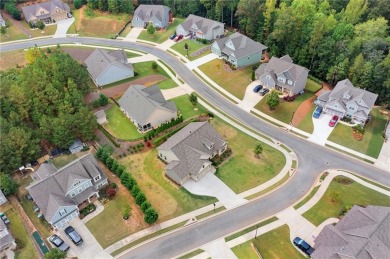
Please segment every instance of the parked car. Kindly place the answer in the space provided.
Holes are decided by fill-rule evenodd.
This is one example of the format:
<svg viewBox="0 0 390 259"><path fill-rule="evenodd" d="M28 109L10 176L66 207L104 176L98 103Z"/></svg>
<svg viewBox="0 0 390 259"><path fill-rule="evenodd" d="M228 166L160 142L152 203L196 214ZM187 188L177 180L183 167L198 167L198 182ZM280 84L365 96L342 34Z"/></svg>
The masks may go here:
<svg viewBox="0 0 390 259"><path fill-rule="evenodd" d="M172 34L169 38L169 39L173 40L176 36L176 34Z"/></svg>
<svg viewBox="0 0 390 259"><path fill-rule="evenodd" d="M288 96L284 96L283 99L284 100L290 102L295 100L296 96L297 95L292 96L286 95Z"/></svg>
<svg viewBox="0 0 390 259"><path fill-rule="evenodd" d="M322 112L323 108L319 106L317 106L313 114L314 119L315 118L319 118Z"/></svg>
<svg viewBox="0 0 390 259"><path fill-rule="evenodd" d="M367 120L366 119L365 124L367 124L371 119L371 115L368 115Z"/></svg>
<svg viewBox="0 0 390 259"><path fill-rule="evenodd" d="M258 85L254 87L253 92L257 93L264 87L262 85Z"/></svg>
<svg viewBox="0 0 390 259"><path fill-rule="evenodd" d="M56 247L60 250L65 252L69 250L70 247L58 236L55 234L49 237L49 241Z"/></svg>
<svg viewBox="0 0 390 259"><path fill-rule="evenodd" d="M295 237L293 241L294 245L296 246L305 253L309 256L314 252L314 250L307 242L302 239L298 237Z"/></svg>
<svg viewBox="0 0 390 259"><path fill-rule="evenodd" d="M269 92L269 89L265 88L264 88L260 90L259 93L262 97L263 96Z"/></svg>
<svg viewBox="0 0 390 259"><path fill-rule="evenodd" d="M1 219L4 223L6 225L10 224L10 222L6 216L3 212L0 212L0 217Z"/></svg>
<svg viewBox="0 0 390 259"><path fill-rule="evenodd" d="M36 205L34 205L33 208L34 212L38 212L40 210L38 206Z"/></svg>
<svg viewBox="0 0 390 259"><path fill-rule="evenodd" d="M183 35L177 35L174 39L175 42L177 42L183 38Z"/></svg>
<svg viewBox="0 0 390 259"><path fill-rule="evenodd" d="M78 245L82 244L83 240L81 237L72 226L69 226L64 230L66 234L67 234L74 244L78 246Z"/></svg>
<svg viewBox="0 0 390 259"><path fill-rule="evenodd" d="M26 197L29 201L32 201L33 199L31 195L29 194L27 194Z"/></svg>
<svg viewBox="0 0 390 259"><path fill-rule="evenodd" d="M339 118L337 115L334 115L330 121L329 120L329 125L330 127L334 127L336 124Z"/></svg>

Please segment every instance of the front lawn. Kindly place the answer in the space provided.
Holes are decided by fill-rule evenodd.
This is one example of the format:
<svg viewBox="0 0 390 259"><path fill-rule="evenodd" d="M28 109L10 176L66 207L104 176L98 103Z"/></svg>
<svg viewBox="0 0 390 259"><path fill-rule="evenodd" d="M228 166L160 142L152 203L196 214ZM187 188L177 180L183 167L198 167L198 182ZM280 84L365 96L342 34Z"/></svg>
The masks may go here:
<svg viewBox="0 0 390 259"><path fill-rule="evenodd" d="M8 26L5 34L0 34L0 42L12 41L24 39L25 39L29 38L15 26L13 24L10 20L6 19L5 20ZM1 66L0 65L1 70L3 70L5 69ZM4 54L0 55L3 56L3 55Z"/></svg>
<svg viewBox="0 0 390 259"><path fill-rule="evenodd" d="M138 132L136 127L124 114L117 105L114 104L111 108L106 111L106 114L108 123L104 124L103 127L115 137L119 139L127 140L131 140L140 138L144 135Z"/></svg>
<svg viewBox="0 0 390 259"><path fill-rule="evenodd" d="M216 118L211 121L212 126L215 128L228 144L231 148L233 152L229 160L218 168L216 175L236 193L240 193L247 190L255 187L275 177L281 170L284 166L286 161L284 155L279 151L263 143L262 142L263 152L260 156L260 159L255 158L253 151L256 142L260 142L224 122L220 118Z"/></svg>
<svg viewBox="0 0 390 259"><path fill-rule="evenodd" d="M176 29L177 26L182 23L184 19L178 18L174 18L174 20L171 25L168 26L166 30L163 30L157 31L152 35L151 35L146 31L148 30L143 30L140 34L138 38L138 39L143 40L159 43L161 43L169 39L169 36L175 33Z"/></svg>
<svg viewBox="0 0 390 259"><path fill-rule="evenodd" d="M209 45L205 44L199 42L195 40L186 39L177 43L171 47L174 51L175 50L184 56L186 56L187 55L187 51L184 47L187 42L188 48L189 46L188 52L188 57L186 57L190 60L194 60L200 57L200 56L195 57L191 57L190 54L197 51L198 50L207 46Z"/></svg>
<svg viewBox="0 0 390 259"><path fill-rule="evenodd" d="M22 21L22 25L29 31L33 38L34 37L40 37L53 35L56 32L57 26L56 24L52 25L44 26L46 27L42 30L38 29L30 29L30 28L26 21Z"/></svg>
<svg viewBox="0 0 390 259"><path fill-rule="evenodd" d="M149 75L153 75L157 74L162 75L168 78L170 78L168 74L166 73L164 69L162 69L159 65L158 68L156 70L152 69L152 65L153 61L146 61L148 62L143 62L135 63L133 64L134 70L134 71L138 72L138 76L133 78L138 78Z"/></svg>
<svg viewBox="0 0 390 259"><path fill-rule="evenodd" d="M2 52L0 56L0 70L7 70L11 68L15 68L17 66L25 66L27 63L25 57L25 51L23 50L18 50L14 51Z"/></svg>
<svg viewBox="0 0 390 259"><path fill-rule="evenodd" d="M328 139L328 140L336 143L359 152L365 154L374 158L378 157L382 147L384 140L381 135L385 128L386 124L386 115L382 115L379 110L379 108L373 108L370 114L372 117L370 122L364 127L365 131L364 137L361 141L355 140L352 135L353 130L351 127L338 123L334 130L332 132Z"/></svg>
<svg viewBox="0 0 390 259"><path fill-rule="evenodd" d="M252 241L248 241L246 242L234 247L231 249L238 259L257 259L259 258L257 254L252 246Z"/></svg>
<svg viewBox="0 0 390 259"><path fill-rule="evenodd" d="M340 179L340 176L336 176L332 181L322 198L309 210L302 215L316 226L317 226L327 219L333 217L337 218L342 210L347 206L359 205L364 206L370 205L383 206L390 206L390 201L389 197L353 181L351 184L345 185L347 184L338 183L336 179ZM332 202L332 197L336 201Z"/></svg>
<svg viewBox="0 0 390 259"><path fill-rule="evenodd" d="M281 99L280 103L274 111L270 111L268 106L266 103L266 95L255 107L255 108L264 113L282 122L286 123L290 123L292 119L293 114L297 109L302 102L314 95L308 93L304 93L304 94L297 97L294 101L290 102L285 101Z"/></svg>
<svg viewBox="0 0 390 259"><path fill-rule="evenodd" d="M67 34L77 34L77 27L79 22L81 9L74 9L74 8L71 4L71 10L73 18L75 18L75 20L71 26L69 28L67 32Z"/></svg>
<svg viewBox="0 0 390 259"><path fill-rule="evenodd" d="M158 87L162 90L166 89L170 89L178 86L176 82L172 79L167 79L162 81L158 83L157 82Z"/></svg>
<svg viewBox="0 0 390 259"><path fill-rule="evenodd" d="M178 110L180 111L184 119L186 119L190 118L194 116L200 115L206 113L207 111L204 107L199 104L196 106L197 110L194 109L194 107L189 100L189 96L185 94L186 95L184 95L171 99L176 105Z"/></svg>
<svg viewBox="0 0 390 259"><path fill-rule="evenodd" d="M138 57L142 56L138 54L137 53L125 51L125 52L127 56L127 58L130 58Z"/></svg>
<svg viewBox="0 0 390 259"><path fill-rule="evenodd" d="M312 120L312 116L314 111L316 107L314 104L310 111L302 120L296 127L308 133L312 133L314 130L314 125Z"/></svg>
<svg viewBox="0 0 390 259"><path fill-rule="evenodd" d="M251 81L251 76L253 69L252 70L253 65L239 70L229 71L225 70L223 60L216 59L200 66L198 68L216 83L227 91L241 100L244 98L245 92L248 85Z"/></svg>
<svg viewBox="0 0 390 259"><path fill-rule="evenodd" d="M307 82L305 88L305 90L310 92L311 93L315 93L321 89L323 87L320 84L309 78L308 77Z"/></svg>

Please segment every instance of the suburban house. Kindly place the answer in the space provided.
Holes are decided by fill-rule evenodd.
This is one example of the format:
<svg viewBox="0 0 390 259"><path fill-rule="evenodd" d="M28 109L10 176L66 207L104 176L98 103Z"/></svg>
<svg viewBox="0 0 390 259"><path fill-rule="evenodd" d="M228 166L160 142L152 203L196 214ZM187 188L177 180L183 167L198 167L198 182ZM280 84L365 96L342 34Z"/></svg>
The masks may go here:
<svg viewBox="0 0 390 259"><path fill-rule="evenodd" d="M134 69L132 64L128 62L127 56L124 50L120 49L112 51L111 50L95 49L90 55L84 62L91 77L95 84L99 87L132 77L134 77Z"/></svg>
<svg viewBox="0 0 390 259"><path fill-rule="evenodd" d="M268 48L260 43L254 41L248 37L237 32L225 38L217 39L211 46L211 51L220 57L226 60L238 68L239 68L255 64L260 62L262 57L263 52Z"/></svg>
<svg viewBox="0 0 390 259"><path fill-rule="evenodd" d="M159 158L167 163L168 163L165 169L166 175L177 184L182 185L190 178L197 181L204 175L207 173L215 173L216 170L210 159L216 155L220 155L226 151L228 145L212 126L207 122L195 122L188 125L171 137L164 143L157 148Z"/></svg>
<svg viewBox="0 0 390 259"><path fill-rule="evenodd" d="M0 205L1 205L7 202L7 200L4 194L0 188Z"/></svg>
<svg viewBox="0 0 390 259"><path fill-rule="evenodd" d="M12 245L14 248L16 245L15 240L10 233L7 228L7 227L3 221L4 220L0 220L0 252L8 248ZM7 256L4 257L7 258Z"/></svg>
<svg viewBox="0 0 390 259"><path fill-rule="evenodd" d="M0 25L1 27L6 26L6 22L4 18L2 16L0 12Z"/></svg>
<svg viewBox="0 0 390 259"><path fill-rule="evenodd" d="M176 29L176 34L180 35L180 34L185 36L190 35L193 37L209 40L209 41L214 40L225 34L224 33L224 24L220 22L209 19L191 14L190 14L183 23L180 24Z"/></svg>
<svg viewBox="0 0 390 259"><path fill-rule="evenodd" d="M26 188L43 215L48 222L56 229L66 226L70 221L78 216L79 210L89 203L94 199L99 197L98 191L102 187L108 184L107 178L92 154L87 154L58 169L51 164L42 164L39 168L33 175L34 182Z"/></svg>
<svg viewBox="0 0 390 259"><path fill-rule="evenodd" d="M370 112L378 96L377 94L372 93L365 90L354 87L352 83L347 79L337 82L335 88L331 91L325 91L316 99L315 104L322 107L324 112L331 115L337 115L342 118L347 117L351 119L353 123L364 124L367 120Z"/></svg>
<svg viewBox="0 0 390 259"><path fill-rule="evenodd" d="M34 24L40 20L46 24L53 23L57 21L66 19L71 17L70 8L68 4L63 2L60 0L52 0L50 1L37 3L30 5L22 7L22 11L25 19L28 23Z"/></svg>
<svg viewBox="0 0 390 259"><path fill-rule="evenodd" d="M148 5L142 4L137 7L134 13L132 21L132 26L137 27L146 27L150 23L152 23L154 27L165 28L172 22L173 17L169 7L162 5Z"/></svg>
<svg viewBox="0 0 390 259"><path fill-rule="evenodd" d="M299 65L293 63L293 61L289 55L286 55L280 58L274 57L270 59L268 63L261 64L259 68L255 72L255 78L260 81L260 84L267 88L272 89L278 90L282 92L286 92L290 95L294 95L299 93L305 89L306 84L309 71L308 69Z"/></svg>
<svg viewBox="0 0 390 259"><path fill-rule="evenodd" d="M98 111L94 113L96 117L98 123L101 125L105 123L107 123L107 121L106 114L104 110L99 110L101 111Z"/></svg>
<svg viewBox="0 0 390 259"><path fill-rule="evenodd" d="M363 208L355 205L334 227L332 224L324 226L324 228L314 240L314 244L315 251L311 254L311 258L317 259L344 258L389 258L390 252L390 237L389 233L390 219L390 207L370 206Z"/></svg>

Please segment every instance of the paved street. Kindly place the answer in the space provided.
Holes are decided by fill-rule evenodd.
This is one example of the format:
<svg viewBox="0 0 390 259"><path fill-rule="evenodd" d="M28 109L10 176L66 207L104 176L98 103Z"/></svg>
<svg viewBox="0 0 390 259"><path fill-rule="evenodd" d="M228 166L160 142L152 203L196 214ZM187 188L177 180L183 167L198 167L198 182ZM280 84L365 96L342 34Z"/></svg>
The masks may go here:
<svg viewBox="0 0 390 259"><path fill-rule="evenodd" d="M54 45L58 43L68 43L81 42L86 44L107 45L118 47L130 48L153 54L164 61L168 65L189 85L202 97L219 109L252 128L286 144L296 152L299 163L299 167L294 177L285 185L278 190L262 198L251 201L239 207L220 214L149 242L121 255L126 258L170 258L205 244L258 221L285 209L298 200L309 190L319 174L329 168L337 168L351 171L383 184L390 186L390 177L389 173L364 162L307 141L269 124L239 108L205 84L174 56L154 47L143 44L105 39L85 38L73 38L41 39L11 44L4 44L0 46L0 51L23 49L36 45Z"/></svg>

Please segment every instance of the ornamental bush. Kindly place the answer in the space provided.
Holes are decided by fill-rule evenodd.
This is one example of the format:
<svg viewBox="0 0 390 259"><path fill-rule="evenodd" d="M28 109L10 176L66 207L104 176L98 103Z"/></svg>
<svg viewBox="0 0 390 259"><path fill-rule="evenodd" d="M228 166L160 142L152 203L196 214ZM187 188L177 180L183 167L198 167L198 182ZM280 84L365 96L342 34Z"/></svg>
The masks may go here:
<svg viewBox="0 0 390 259"><path fill-rule="evenodd" d="M143 204L146 200L146 198L145 194L141 191L139 191L135 198L136 204L139 205Z"/></svg>
<svg viewBox="0 0 390 259"><path fill-rule="evenodd" d="M157 221L158 219L158 215L157 211L156 211L152 208L148 208L145 212L144 221L149 224L151 224Z"/></svg>
<svg viewBox="0 0 390 259"><path fill-rule="evenodd" d="M139 184L134 183L131 189L131 193L133 197L136 197L141 190L140 189L138 185Z"/></svg>
<svg viewBox="0 0 390 259"><path fill-rule="evenodd" d="M144 211L144 214L146 210L150 208L151 208L151 206L150 202L146 201L144 201L141 205L140 207L143 213Z"/></svg>

